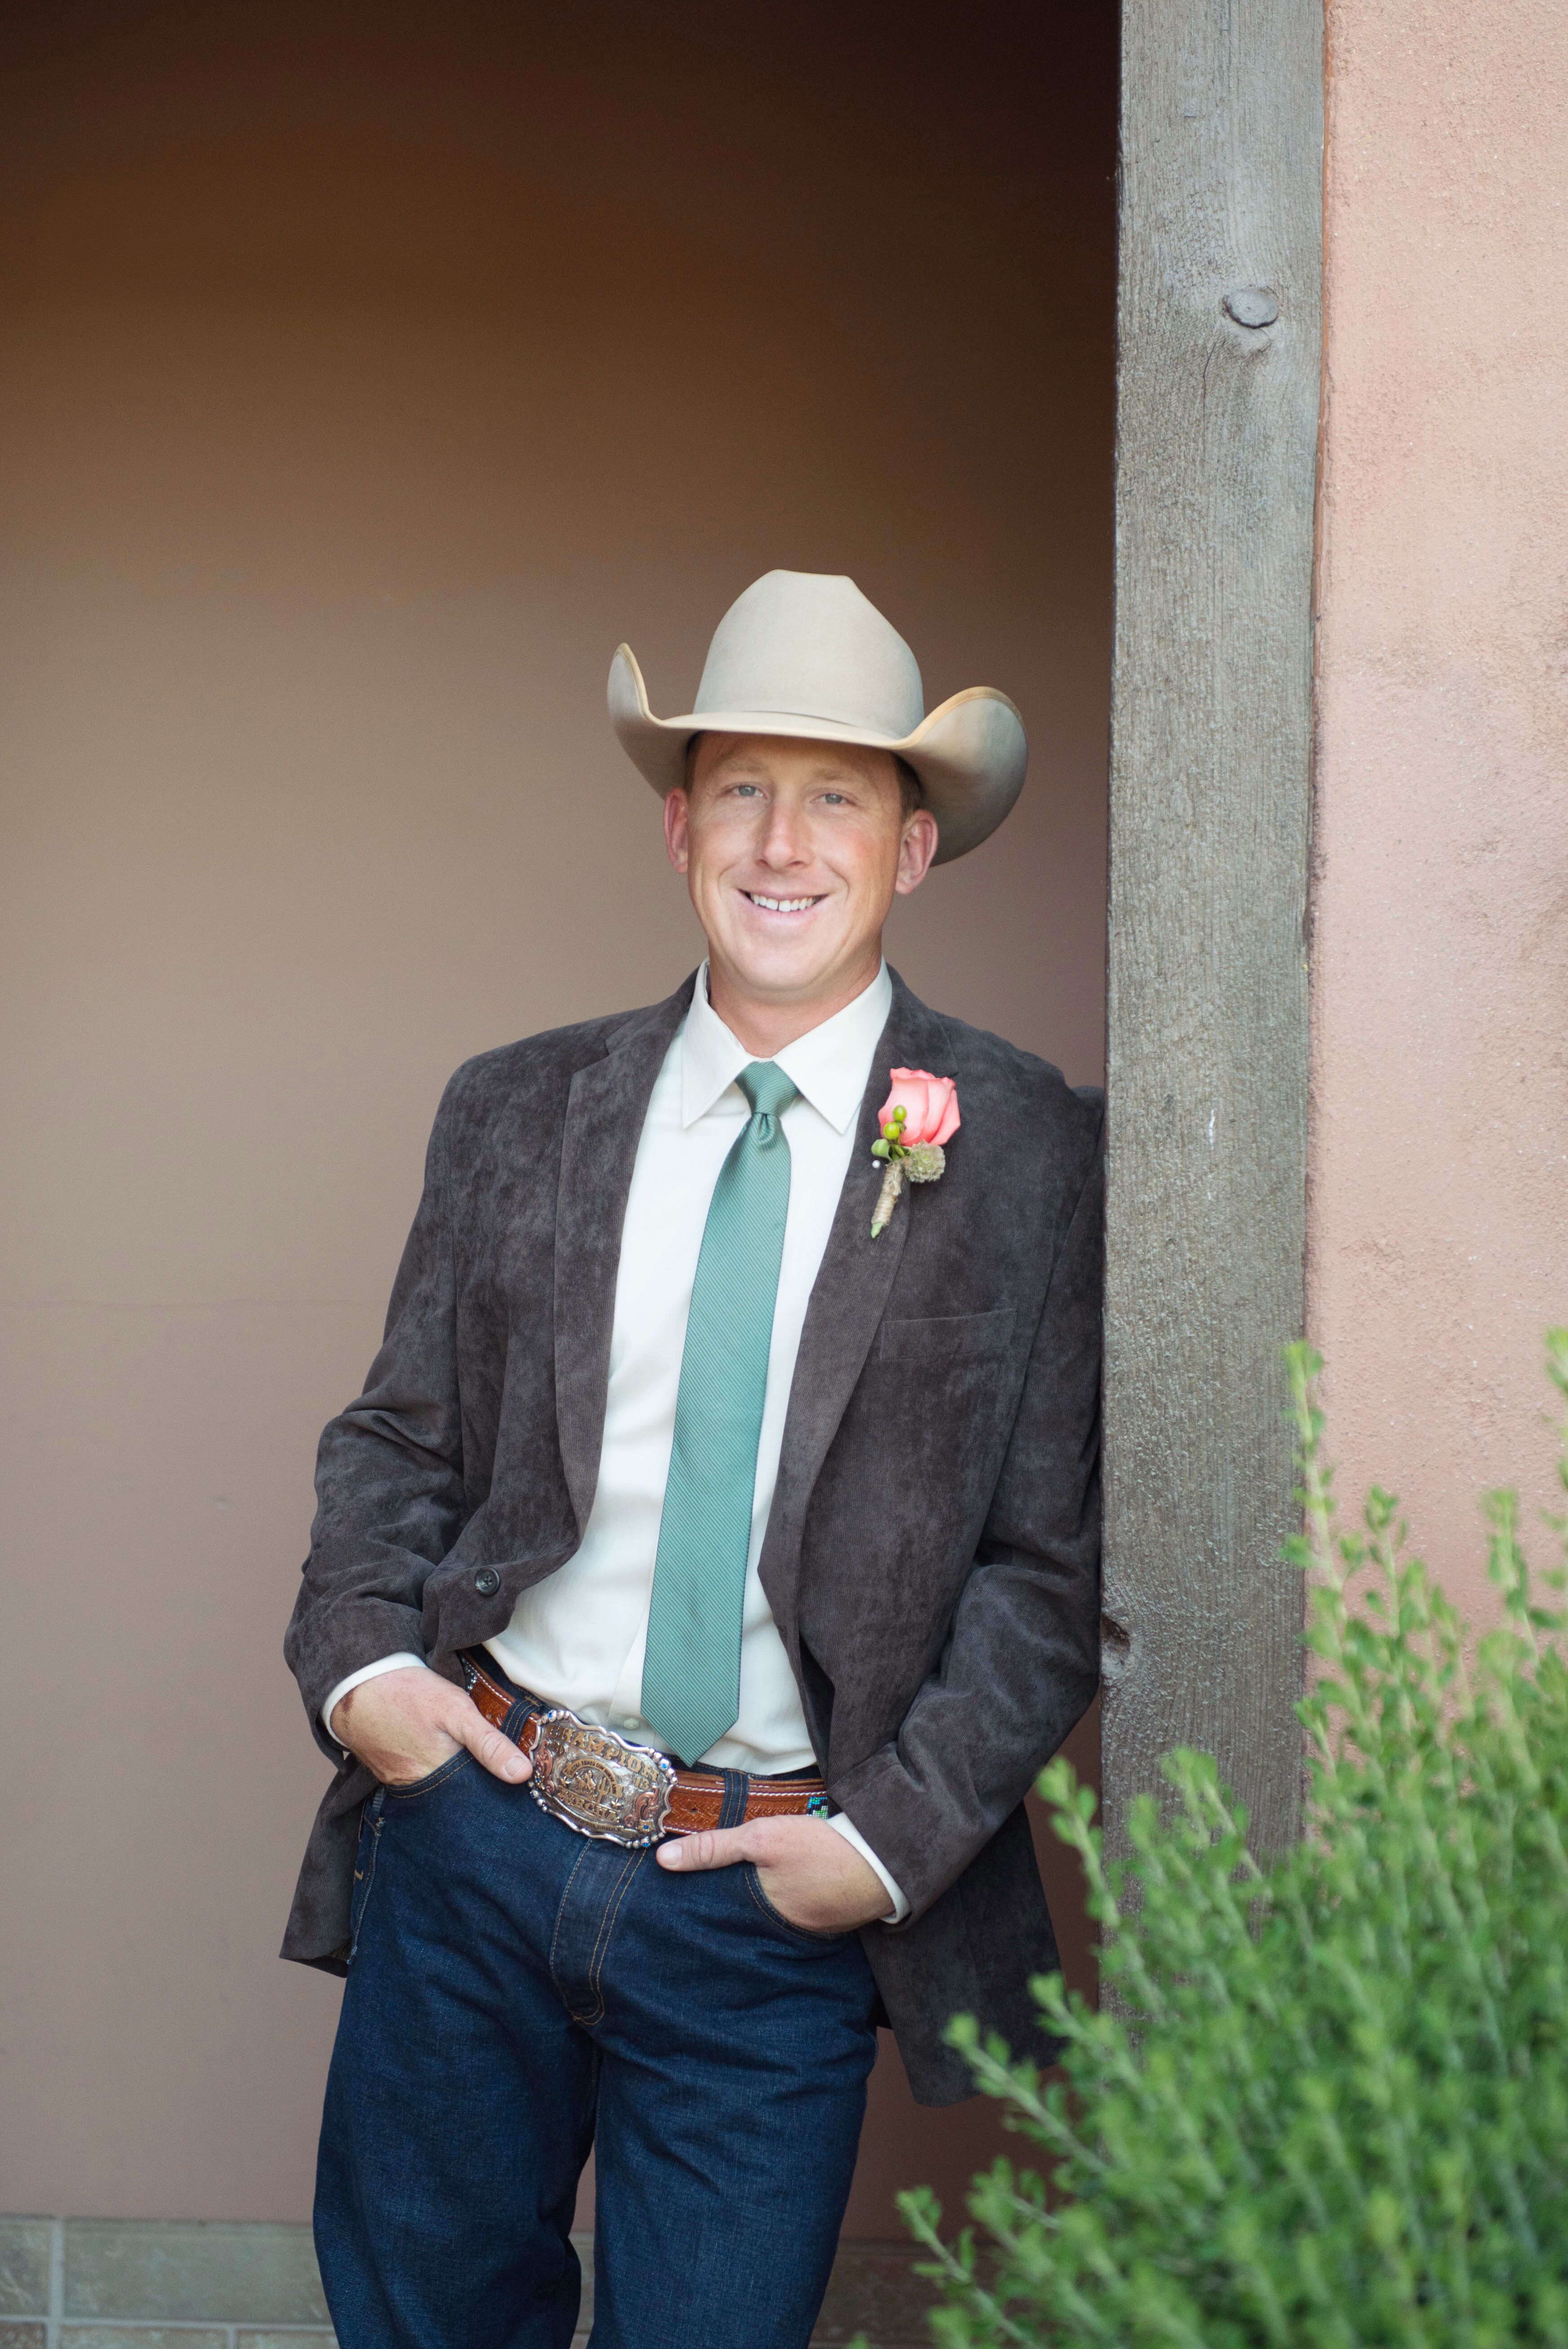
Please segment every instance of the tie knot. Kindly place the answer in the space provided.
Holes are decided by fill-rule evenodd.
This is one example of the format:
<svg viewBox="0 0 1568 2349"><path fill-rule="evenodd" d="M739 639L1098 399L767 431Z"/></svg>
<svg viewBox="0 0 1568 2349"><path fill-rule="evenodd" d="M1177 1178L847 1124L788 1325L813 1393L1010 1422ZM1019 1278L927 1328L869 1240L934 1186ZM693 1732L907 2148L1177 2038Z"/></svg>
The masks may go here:
<svg viewBox="0 0 1568 2349"><path fill-rule="evenodd" d="M775 1061L755 1061L741 1071L736 1081L748 1101L753 1112L777 1119L797 1096L797 1088Z"/></svg>

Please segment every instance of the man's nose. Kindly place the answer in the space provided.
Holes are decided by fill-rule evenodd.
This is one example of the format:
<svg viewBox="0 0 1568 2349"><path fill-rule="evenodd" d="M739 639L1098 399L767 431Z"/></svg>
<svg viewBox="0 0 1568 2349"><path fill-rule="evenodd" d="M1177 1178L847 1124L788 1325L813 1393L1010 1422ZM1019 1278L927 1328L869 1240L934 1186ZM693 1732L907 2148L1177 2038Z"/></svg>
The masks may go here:
<svg viewBox="0 0 1568 2349"><path fill-rule="evenodd" d="M802 833L802 823L798 812L787 806L776 803L770 809L758 850L761 860L775 869L804 861L805 853Z"/></svg>

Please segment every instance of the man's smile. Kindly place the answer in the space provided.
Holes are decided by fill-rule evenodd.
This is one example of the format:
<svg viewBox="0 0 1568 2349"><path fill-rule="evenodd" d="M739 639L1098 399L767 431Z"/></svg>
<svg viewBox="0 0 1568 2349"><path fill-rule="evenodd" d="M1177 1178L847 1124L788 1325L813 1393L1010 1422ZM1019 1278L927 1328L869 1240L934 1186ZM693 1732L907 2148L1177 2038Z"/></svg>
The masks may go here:
<svg viewBox="0 0 1568 2349"><path fill-rule="evenodd" d="M747 890L741 892L752 905L765 913L775 916L798 916L808 912L824 900L825 895L775 897Z"/></svg>

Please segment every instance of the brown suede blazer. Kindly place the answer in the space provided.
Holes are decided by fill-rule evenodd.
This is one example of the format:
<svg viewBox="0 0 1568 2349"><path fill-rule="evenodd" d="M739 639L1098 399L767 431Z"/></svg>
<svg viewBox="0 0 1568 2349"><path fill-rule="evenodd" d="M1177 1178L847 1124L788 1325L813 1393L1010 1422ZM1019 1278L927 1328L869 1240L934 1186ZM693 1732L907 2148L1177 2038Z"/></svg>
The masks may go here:
<svg viewBox="0 0 1568 2349"><path fill-rule="evenodd" d="M968 2071L940 2036L951 2013L966 2010L1044 2060L1027 1978L1055 1967L1055 1945L1021 1802L1096 1686L1103 1109L1098 1093L1075 1092L1049 1064L923 1006L895 975L893 1002L862 1108L861 1133L803 1330L760 1574L797 1679L808 1729L830 1790L911 1899L906 1923L867 1928L863 1940L917 2097L940 2104L971 2093ZM412 1649L456 1679L455 1652L504 1629L522 1591L558 1568L577 1548L596 1491L622 1219L645 1107L691 992L691 980L659 1006L541 1035L469 1061L448 1084L431 1134L425 1186L364 1394L325 1430L317 1470L319 1508L286 1651L318 1740L339 1765L311 1836L284 1945L285 1956L342 1971L358 1812L374 1782L325 1737L318 1711L337 1680L385 1653ZM955 1078L962 1117L941 1182L905 1192L888 1229L873 1242L876 1112L895 1064Z"/></svg>

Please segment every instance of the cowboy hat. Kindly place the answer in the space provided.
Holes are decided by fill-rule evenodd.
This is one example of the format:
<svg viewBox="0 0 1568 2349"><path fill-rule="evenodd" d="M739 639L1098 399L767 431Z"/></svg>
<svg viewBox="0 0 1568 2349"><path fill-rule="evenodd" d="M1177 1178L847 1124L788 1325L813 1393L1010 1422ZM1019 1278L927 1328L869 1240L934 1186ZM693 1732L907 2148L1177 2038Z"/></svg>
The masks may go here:
<svg viewBox="0 0 1568 2349"><path fill-rule="evenodd" d="M949 862L979 845L1010 812L1024 781L1028 748L1020 712L1003 693L980 686L959 692L926 716L920 671L909 647L848 577L774 570L749 586L730 608L713 636L693 709L684 716L660 719L652 714L640 668L628 644L618 647L607 681L611 725L634 764L661 796L685 781L685 746L700 731L779 736L862 745L887 750L908 762L919 777L940 833L934 862Z"/></svg>

